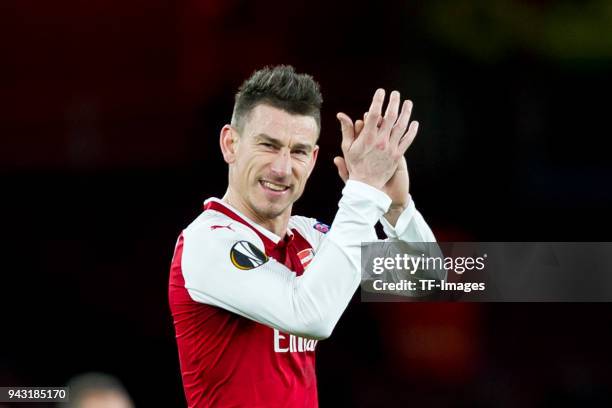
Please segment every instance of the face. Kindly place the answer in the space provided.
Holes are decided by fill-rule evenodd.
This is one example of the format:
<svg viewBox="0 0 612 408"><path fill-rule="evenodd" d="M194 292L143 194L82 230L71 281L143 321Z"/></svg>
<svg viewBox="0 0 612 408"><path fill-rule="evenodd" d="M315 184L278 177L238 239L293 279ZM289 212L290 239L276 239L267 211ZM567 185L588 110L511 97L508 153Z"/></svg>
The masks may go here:
<svg viewBox="0 0 612 408"><path fill-rule="evenodd" d="M236 129L229 126L224 127L221 134L221 145L224 157L230 168L229 181L234 200L239 200L239 209L256 219L270 220L283 215L290 215L292 205L301 195L316 161L318 150L316 143L319 131L316 121L312 116L294 115L280 109L262 104L255 107L245 121L241 135Z"/></svg>

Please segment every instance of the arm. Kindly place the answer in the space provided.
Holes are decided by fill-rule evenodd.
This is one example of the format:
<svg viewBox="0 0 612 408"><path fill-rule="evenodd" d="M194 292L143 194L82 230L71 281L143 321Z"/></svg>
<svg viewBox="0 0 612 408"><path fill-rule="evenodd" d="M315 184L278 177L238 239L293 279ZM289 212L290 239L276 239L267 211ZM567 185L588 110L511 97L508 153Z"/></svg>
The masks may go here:
<svg viewBox="0 0 612 408"><path fill-rule="evenodd" d="M441 250L437 243L433 233L421 214L416 208L414 202L409 195L407 207L398 214L393 214L391 208L380 220L387 238L386 242L400 242L404 244L402 247L405 252L414 254L417 257L423 254L428 257L443 257ZM431 270L419 270L416 274L412 275L396 271L391 272L387 277L387 281L399 282L403 279L424 279L447 280L447 272L443 269L433 269ZM402 294L406 296L426 295L426 292L417 292L399 293L395 292L395 294ZM389 220L390 218L396 222L393 225Z"/></svg>
<svg viewBox="0 0 612 408"><path fill-rule="evenodd" d="M387 210L391 200L383 193L368 185L354 181L349 181L343 191L343 196L339 203L339 208L330 231L323 240L307 272L298 277L285 266L272 259L251 270L239 270L230 262L229 251L234 243L245 238L244 233L237 238L235 233L226 229L211 230L207 224L186 229L182 263L186 287L191 297L196 301L225 309L250 319L292 334L319 339L328 337L342 314L360 282L360 242L375 239L374 224ZM264 250L254 234L249 241Z"/></svg>
<svg viewBox="0 0 612 408"><path fill-rule="evenodd" d="M381 189L393 200L389 209L380 220L389 243L400 241L404 244L403 251L417 255L422 254L433 257L440 257L442 254L433 233L416 207L409 193L409 176L406 160L402 153L392 176ZM390 124L385 118L377 120L377 127L382 128L390 125L401 141L405 145L404 152L411 144L416 136L418 129L418 122L409 123L413 105L411 101L405 100L397 121ZM434 270L432 271L421 271L416 275L407 276L402 273L391 273L387 280L398 282L403 279L419 277L423 278L446 279L446 270ZM345 181L351 177L351 169L347 164L344 157L336 157L334 160L341 178ZM356 138L360 138L365 129L365 125L368 121L370 112L366 112L363 120L359 120L346 126L352 126ZM395 95L399 100L399 92ZM407 295L414 296L414 292Z"/></svg>
<svg viewBox="0 0 612 408"><path fill-rule="evenodd" d="M435 238L431 230L421 215L416 209L409 193L409 178L406 160L403 154L410 146L417 134L419 125L416 121L409 123L413 105L409 99L403 102L401 112L397 116L397 111L399 107L399 93L394 91L391 97L385 117L378 117L371 121L380 129L391 129L391 138L397 138L402 146L402 154L398 161L391 176L381 188L392 200L391 206L380 220L386 234L390 240L399 240L409 242L435 242ZM362 133L367 133L366 124L372 119L369 111L364 114L364 120L358 120L353 124L347 116L345 126L351 128L355 139L361 138ZM337 157L333 160L338 169L339 175L345 183L351 177L353 172L344 157Z"/></svg>

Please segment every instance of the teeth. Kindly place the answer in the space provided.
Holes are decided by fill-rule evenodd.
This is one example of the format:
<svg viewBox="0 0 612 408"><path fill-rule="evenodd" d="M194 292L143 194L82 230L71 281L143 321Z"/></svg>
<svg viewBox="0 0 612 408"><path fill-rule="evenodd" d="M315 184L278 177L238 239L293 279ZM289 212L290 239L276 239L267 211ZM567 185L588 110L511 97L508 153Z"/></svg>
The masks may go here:
<svg viewBox="0 0 612 408"><path fill-rule="evenodd" d="M266 187L272 190L277 191L283 191L287 189L287 187L286 186L273 183L266 181L262 181L262 184Z"/></svg>

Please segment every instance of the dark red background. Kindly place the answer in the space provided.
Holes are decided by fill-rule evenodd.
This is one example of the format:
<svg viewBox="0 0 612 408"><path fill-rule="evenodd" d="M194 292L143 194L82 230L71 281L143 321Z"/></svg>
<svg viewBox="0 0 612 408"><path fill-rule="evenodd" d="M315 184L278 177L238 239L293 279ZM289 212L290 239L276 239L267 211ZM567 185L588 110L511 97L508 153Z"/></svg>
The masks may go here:
<svg viewBox="0 0 612 408"><path fill-rule="evenodd" d="M287 63L316 76L325 98L320 160L297 212L331 222L341 187L331 160L339 151L340 132L334 117L337 110L360 116L376 87L396 88L415 102L414 115L422 127L408 155L414 199L440 240L525 241L608 241L611 168L608 151L612 53L609 41L612 16L606 1L571 2L533 1L396 3L310 2L306 3L229 1L63 1L57 2L11 1L0 6L0 176L2 181L3 257L1 302L3 326L0 354L0 385L60 385L79 372L94 370L112 373L123 381L138 406L184 406L166 290L169 263L176 236L199 213L204 197L223 194L227 176L216 144L220 127L230 119L234 90L252 71L267 64ZM607 304L363 304L352 304L331 339L320 344L318 364L321 406L545 406L602 404L610 401L611 307Z"/></svg>

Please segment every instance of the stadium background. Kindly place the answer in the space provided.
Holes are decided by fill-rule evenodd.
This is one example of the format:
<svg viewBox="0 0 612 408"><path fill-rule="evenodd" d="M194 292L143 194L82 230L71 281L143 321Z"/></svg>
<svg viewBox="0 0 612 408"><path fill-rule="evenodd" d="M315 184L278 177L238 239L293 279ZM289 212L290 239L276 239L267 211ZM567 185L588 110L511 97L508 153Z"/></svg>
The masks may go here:
<svg viewBox="0 0 612 408"><path fill-rule="evenodd" d="M375 87L396 88L415 102L414 118L421 122L420 132L408 155L413 197L440 240L523 241L596 241L609 239L612 171L608 150L612 55L612 4L607 1L485 1L377 2L367 6L345 1L307 3L187 0L75 1L54 2L8 1L0 14L0 135L1 208L3 222L1 308L0 385L61 385L77 373L94 370L116 375L126 386L138 406L184 406L172 325L167 306L168 268L177 233L199 213L204 197L223 194L227 177L217 146L218 129L230 118L234 89L254 70L266 64L288 63L316 76L325 98L320 160L297 212L331 222L341 186L331 159L339 150L340 132L334 116L340 109L355 117L365 111ZM611 403L611 304L364 304L354 301L330 340L320 343L318 365L321 406L580 406Z"/></svg>

